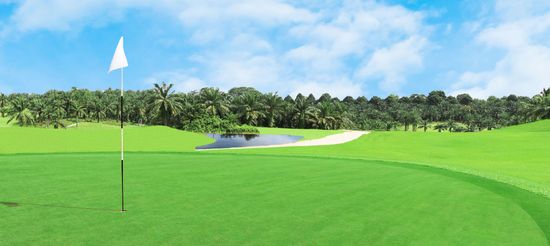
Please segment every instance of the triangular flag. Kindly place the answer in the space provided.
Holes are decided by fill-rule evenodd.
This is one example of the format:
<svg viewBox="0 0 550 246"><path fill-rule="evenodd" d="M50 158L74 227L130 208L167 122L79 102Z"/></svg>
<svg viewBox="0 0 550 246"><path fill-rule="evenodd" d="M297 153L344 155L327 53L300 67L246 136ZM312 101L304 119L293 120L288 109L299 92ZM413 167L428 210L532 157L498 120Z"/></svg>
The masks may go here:
<svg viewBox="0 0 550 246"><path fill-rule="evenodd" d="M125 54L123 44L124 39L125 38L121 37L116 48L109 70L109 73L114 70L120 69L128 66L128 63Z"/></svg>

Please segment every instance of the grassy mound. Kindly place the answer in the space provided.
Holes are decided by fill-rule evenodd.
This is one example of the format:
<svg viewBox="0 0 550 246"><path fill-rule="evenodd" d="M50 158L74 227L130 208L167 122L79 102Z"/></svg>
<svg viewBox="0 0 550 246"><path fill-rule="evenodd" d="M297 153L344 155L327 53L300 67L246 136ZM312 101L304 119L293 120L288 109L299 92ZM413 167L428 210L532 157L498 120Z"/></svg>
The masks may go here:
<svg viewBox="0 0 550 246"><path fill-rule="evenodd" d="M90 154L8 155L0 156L0 213L2 230L0 236L5 244L114 244L119 245L152 244L306 244L325 245L340 244L401 245L405 244L456 245L472 244L487 245L511 244L528 245L545 245L550 205L549 200L510 186L470 176L462 176L442 170L416 168L412 166L375 161L266 156L232 155L200 153L175 154L129 153L126 179L128 212L124 214L115 211L119 205L118 154Z"/></svg>
<svg viewBox="0 0 550 246"><path fill-rule="evenodd" d="M82 122L77 126L65 129L61 129L30 127L8 127L0 128L0 135L6 144L0 145L0 154L13 153L56 153L79 152L111 152L118 151L120 147L119 138L120 126L112 122L106 123ZM208 144L214 141L203 134L189 132L161 126L131 126L125 126L125 151L144 151L181 152L194 151L194 147ZM321 138L333 134L343 132L339 130L290 129L278 128L259 128L261 134L283 134L304 136L304 139L310 139Z"/></svg>
<svg viewBox="0 0 550 246"><path fill-rule="evenodd" d="M523 124L509 127L496 130L496 131L525 132L550 132L550 120L542 120L534 122L525 124Z"/></svg>
<svg viewBox="0 0 550 246"><path fill-rule="evenodd" d="M423 132L376 132L366 135L355 141L339 145L328 146L264 149L226 150L230 152L243 153L287 155L298 155L340 157L396 161L438 166L475 174L510 183L529 190L550 195L550 169L548 165L550 158L550 121L546 120L499 130L473 133Z"/></svg>
<svg viewBox="0 0 550 246"><path fill-rule="evenodd" d="M111 125L90 123L83 123L78 128L60 129L52 129L25 127L18 127L0 128L0 135L3 143L0 147L0 153L50 153L73 152L112 152L119 151L120 147L120 131L119 127ZM125 150L130 151L153 151L170 152L193 151L195 146L204 145L214 141L202 134L187 132L160 126L153 126L143 127L131 126L125 128Z"/></svg>

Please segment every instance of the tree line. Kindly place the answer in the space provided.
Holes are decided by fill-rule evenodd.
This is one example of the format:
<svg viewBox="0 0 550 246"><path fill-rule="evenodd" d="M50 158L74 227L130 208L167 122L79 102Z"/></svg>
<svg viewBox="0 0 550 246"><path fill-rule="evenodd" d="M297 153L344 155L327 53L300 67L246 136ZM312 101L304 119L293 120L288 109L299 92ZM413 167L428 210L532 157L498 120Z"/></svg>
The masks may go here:
<svg viewBox="0 0 550 246"><path fill-rule="evenodd" d="M543 119L550 119L550 89L544 89L540 94L530 97L511 95L499 98L493 96L486 99L476 99L467 94L451 96L442 91L432 91L428 95L416 94L400 97L396 95L390 95L385 98L374 96L370 98L362 96L355 98L350 96L340 99L326 93L317 98L313 94L282 97L276 93L262 93L251 87L238 87L225 92L215 88L207 88L187 93L174 92L172 84L161 83L148 90L132 91L125 91L125 102L122 116L127 123L151 125L164 125L187 130L202 132L256 132L255 126L295 128L385 130L401 128L407 131L427 130L429 127L439 131L481 131ZM68 91L51 90L41 94L14 93L7 95L0 93L0 116L6 117L22 126L37 125L58 128L67 126L67 122L94 121L117 121L120 117L119 90L111 89L100 91L73 88Z"/></svg>

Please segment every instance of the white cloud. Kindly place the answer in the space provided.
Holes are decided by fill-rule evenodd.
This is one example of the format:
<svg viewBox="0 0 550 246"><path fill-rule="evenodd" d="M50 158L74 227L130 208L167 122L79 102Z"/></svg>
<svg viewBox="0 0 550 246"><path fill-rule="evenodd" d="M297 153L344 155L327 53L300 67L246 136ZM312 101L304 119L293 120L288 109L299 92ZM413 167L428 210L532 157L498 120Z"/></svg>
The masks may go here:
<svg viewBox="0 0 550 246"><path fill-rule="evenodd" d="M359 69L357 74L359 78L372 77L378 77L382 78L380 85L382 89L388 92L396 92L406 81L406 76L417 71L423 67L423 52L427 44L427 40L421 37L414 36L397 43L388 48L384 48L376 50L369 61L363 67Z"/></svg>
<svg viewBox="0 0 550 246"><path fill-rule="evenodd" d="M453 94L468 93L475 97L481 98L485 98L492 95L501 96L512 94L531 96L538 93L543 88L550 86L550 75L549 71L550 63L550 48L544 46L530 45L519 49L513 49L508 51L506 56L499 61L492 70L475 73L473 72L467 72L462 75L457 83L452 86Z"/></svg>
<svg viewBox="0 0 550 246"><path fill-rule="evenodd" d="M515 0L496 0L495 3L494 9L500 19L505 21L509 20L522 19L528 17L532 17L533 15L537 15L545 13L550 6L550 1L542 0L523 0L519 1Z"/></svg>
<svg viewBox="0 0 550 246"><path fill-rule="evenodd" d="M186 92L195 91L208 86L208 84L202 80L198 78L191 76L191 72L181 71L169 71L155 74L145 79L143 83L149 88L155 83L159 83L163 82L170 83L174 84L174 90L180 92Z"/></svg>
<svg viewBox="0 0 550 246"><path fill-rule="evenodd" d="M279 91L281 93L294 93L301 90L310 89L315 93L332 92L327 89L333 90L337 93L345 92L354 95L362 94L364 79L355 77L360 64L367 64L373 53L377 53L372 64L380 64L383 54L379 47L390 44L390 54L395 63L380 70L389 76L378 76L387 82L380 83L384 89L398 90L406 82L405 77L411 73L410 69L421 69L424 52L428 43L425 37L428 32L423 24L423 14L408 10L400 6L389 6L372 2L358 2L348 1L335 10L321 10L313 14L307 14L305 19L288 19L280 37L270 37L263 30L270 27L262 27L262 32L241 23L237 25L241 30L234 32L217 29L221 22L235 22L228 11L239 8L222 4L223 10L218 7L209 8L199 5L186 10L184 24L192 28L194 42L199 41L202 46L216 39L216 47L209 51L194 55L193 59L208 71L197 76L223 89L228 89L234 86L254 86L261 90ZM241 14L239 18L252 17L262 25L269 25L281 21L273 16L271 21L260 20L256 14ZM281 45L277 39L293 42L293 45ZM301 11L298 7L293 7L294 11ZM350 63L349 59L358 60ZM379 79L375 75L372 80Z"/></svg>
<svg viewBox="0 0 550 246"><path fill-rule="evenodd" d="M207 84L203 81L199 79L194 77L191 77L187 79L182 81L176 81L175 83L175 87L174 87L176 91L183 92L197 91L201 89L202 88L207 87Z"/></svg>
<svg viewBox="0 0 550 246"><path fill-rule="evenodd" d="M190 1L185 4L186 6L179 16L184 23L190 25L201 25L207 22L217 23L221 21L234 20L253 20L260 23L272 25L291 22L309 22L315 20L315 15L305 9L301 9L280 1L272 0L257 1L253 0L244 0L240 1L206 1L202 2L194 1Z"/></svg>
<svg viewBox="0 0 550 246"><path fill-rule="evenodd" d="M257 89L265 89L272 88L273 83L279 83L278 79L279 79L281 73L278 62L271 56L249 56L242 57L232 56L231 58L222 60L218 62L214 61L211 68L211 75L208 77L223 89L227 90L233 87L242 86L254 86L259 88Z"/></svg>
<svg viewBox="0 0 550 246"><path fill-rule="evenodd" d="M550 7L549 3L539 5L532 1L497 1L495 7L499 14L498 19L477 33L476 41L482 45L504 51L504 55L497 61L492 69L478 72L467 71L462 74L457 82L450 87L453 94L464 93L469 93L476 97L501 96L512 94L531 96L537 93L543 88L550 85L550 47L546 41L550 36L550 14L546 12L541 12L539 7Z"/></svg>
<svg viewBox="0 0 550 246"><path fill-rule="evenodd" d="M262 90L276 90L283 94L306 89L319 92L330 89L329 93L341 96L344 92L353 95L362 94L366 84L383 80L378 86L387 91L397 91L405 84L410 73L421 69L428 44L429 29L424 22L425 14L409 10L399 5L391 5L370 1L346 1L328 4L319 4L315 7L308 8L309 4L280 0L231 0L209 1L173 0L147 1L143 0L82 0L69 2L61 0L23 0L9 20L12 31L26 33L38 30L71 31L86 26L96 26L115 21L123 21L126 13L133 9L156 11L179 22L186 37L185 43L196 51L187 60L194 63L195 70L158 73L151 76L144 81L170 80L178 85L179 90L187 90L204 85L216 86L225 89L235 86L254 86Z"/></svg>
<svg viewBox="0 0 550 246"><path fill-rule="evenodd" d="M59 0L41 1L43 0L28 0L22 2L10 19L12 25L18 31L32 31L42 29L52 30L69 31L78 22L84 21L95 22L99 20L111 19L116 16L116 11L108 11L118 9L114 3L112 8L108 8L108 1L96 0L83 0L72 2L68 5L67 1ZM99 17L104 14L103 18Z"/></svg>
<svg viewBox="0 0 550 246"><path fill-rule="evenodd" d="M289 33L292 38L303 40L303 44L286 52L285 57L288 63L293 64L292 68L295 74L302 74L304 81L317 81L322 84L329 84L340 79L343 75L348 81L357 80L363 82L367 79L382 79L378 86L386 91L394 92L407 82L405 78L411 73L411 69L421 70L427 43L426 37L430 31L423 23L424 15L419 12L410 11L400 6L390 6L372 2L348 1L332 16L326 16L321 22L302 24L291 28ZM350 65L349 60L358 60L359 62ZM368 68L362 67L357 64L367 64ZM390 48L381 48L389 44Z"/></svg>
<svg viewBox="0 0 550 246"><path fill-rule="evenodd" d="M546 14L541 16L535 16L517 20L502 23L495 27L490 27L481 31L477 37L477 41L485 45L492 47L508 49L516 49L536 43L532 39L542 34L548 34L550 26L550 14Z"/></svg>
<svg viewBox="0 0 550 246"><path fill-rule="evenodd" d="M103 26L115 21L122 21L125 15L128 10L142 8L151 11L159 11L166 15L175 15L183 6L183 2L176 0L160 0L156 1L140 0L80 0L76 1L56 0L22 0L13 2L18 4L14 12L10 17L9 21L2 31L3 35L25 33L34 31L43 30L63 32L77 31L83 27L88 26Z"/></svg>

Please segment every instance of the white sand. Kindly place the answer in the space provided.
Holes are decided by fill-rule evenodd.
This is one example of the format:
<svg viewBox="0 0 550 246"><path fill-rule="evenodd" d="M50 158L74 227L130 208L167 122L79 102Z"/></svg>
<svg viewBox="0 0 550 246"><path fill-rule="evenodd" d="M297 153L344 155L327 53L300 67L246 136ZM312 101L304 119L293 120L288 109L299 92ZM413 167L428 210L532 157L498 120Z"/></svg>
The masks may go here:
<svg viewBox="0 0 550 246"><path fill-rule="evenodd" d="M222 148L214 149L202 149L205 150L212 150L233 149L242 149L265 148L273 148L286 147L309 146L334 145L349 142L354 140L364 135L370 133L366 131L344 131L346 132L331 135L318 139L300 141L293 143L273 145L256 146L242 147Z"/></svg>

